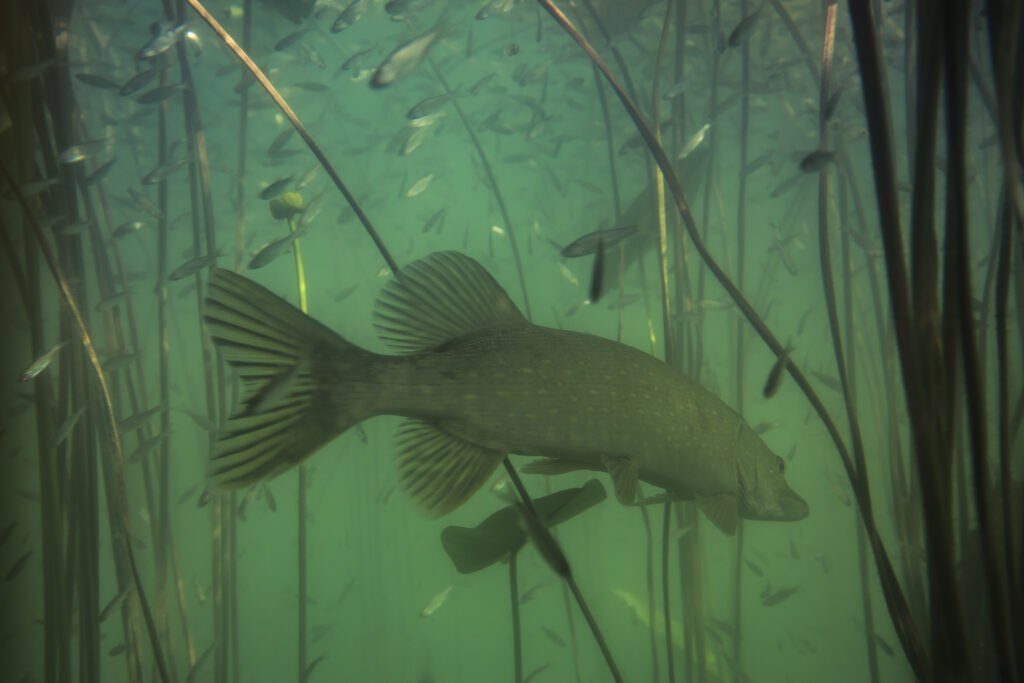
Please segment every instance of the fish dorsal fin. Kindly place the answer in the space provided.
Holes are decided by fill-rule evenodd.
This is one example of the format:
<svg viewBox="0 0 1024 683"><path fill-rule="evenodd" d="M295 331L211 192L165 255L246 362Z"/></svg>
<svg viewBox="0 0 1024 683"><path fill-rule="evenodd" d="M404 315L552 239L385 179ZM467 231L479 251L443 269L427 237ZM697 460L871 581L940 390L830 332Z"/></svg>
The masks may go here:
<svg viewBox="0 0 1024 683"><path fill-rule="evenodd" d="M433 517L441 516L460 506L489 478L505 454L466 441L429 422L417 420L408 420L399 427L395 440L398 451L397 469L399 486L426 515Z"/></svg>
<svg viewBox="0 0 1024 683"><path fill-rule="evenodd" d="M557 458L540 458L532 461L521 467L519 471L526 474L555 475L578 471L586 468L579 464L569 461Z"/></svg>
<svg viewBox="0 0 1024 683"><path fill-rule="evenodd" d="M404 267L382 290L377 300L375 312L375 325L381 338L398 351L412 353L432 350L451 340L479 330L497 327L525 325L526 320L504 290L478 262L461 253L447 251L433 253Z"/></svg>
<svg viewBox="0 0 1024 683"><path fill-rule="evenodd" d="M738 501L735 495L727 493L722 493L711 496L698 496L697 501L699 507L718 529L727 535L734 535L738 524Z"/></svg>
<svg viewBox="0 0 1024 683"><path fill-rule="evenodd" d="M612 479L616 497L622 505L630 505L635 501L638 485L639 468L632 458L606 457L602 460Z"/></svg>

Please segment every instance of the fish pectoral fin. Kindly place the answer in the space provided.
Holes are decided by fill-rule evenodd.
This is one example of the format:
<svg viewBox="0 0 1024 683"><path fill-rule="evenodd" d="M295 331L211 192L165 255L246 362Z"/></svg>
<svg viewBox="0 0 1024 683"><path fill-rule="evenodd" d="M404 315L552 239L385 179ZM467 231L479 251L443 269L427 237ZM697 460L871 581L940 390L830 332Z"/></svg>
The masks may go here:
<svg viewBox="0 0 1024 683"><path fill-rule="evenodd" d="M727 535L734 535L738 524L738 501L736 496L728 493L723 493L711 496L697 496L697 502L699 507L718 529Z"/></svg>
<svg viewBox="0 0 1024 683"><path fill-rule="evenodd" d="M532 461L519 468L519 471L526 474L557 475L587 469L583 466L573 462L557 458L539 458Z"/></svg>
<svg viewBox="0 0 1024 683"><path fill-rule="evenodd" d="M611 476L616 496L620 503L624 505L632 505L636 497L639 479L639 467L632 458L610 457L604 457L603 461L606 468Z"/></svg>
<svg viewBox="0 0 1024 683"><path fill-rule="evenodd" d="M441 516L459 507L487 480L504 457L503 453L482 447L456 436L434 424L419 420L407 420L398 429L395 440L398 451L397 465L399 486L426 515L433 517Z"/></svg>

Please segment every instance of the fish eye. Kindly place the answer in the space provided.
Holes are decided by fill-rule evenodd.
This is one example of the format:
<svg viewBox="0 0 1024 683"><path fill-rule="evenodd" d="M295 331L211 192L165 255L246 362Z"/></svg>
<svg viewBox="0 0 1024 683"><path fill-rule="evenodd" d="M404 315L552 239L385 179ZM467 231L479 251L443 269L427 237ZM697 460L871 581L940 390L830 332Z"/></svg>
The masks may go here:
<svg viewBox="0 0 1024 683"><path fill-rule="evenodd" d="M785 467L785 462L780 458L778 462L779 473L784 475Z"/></svg>

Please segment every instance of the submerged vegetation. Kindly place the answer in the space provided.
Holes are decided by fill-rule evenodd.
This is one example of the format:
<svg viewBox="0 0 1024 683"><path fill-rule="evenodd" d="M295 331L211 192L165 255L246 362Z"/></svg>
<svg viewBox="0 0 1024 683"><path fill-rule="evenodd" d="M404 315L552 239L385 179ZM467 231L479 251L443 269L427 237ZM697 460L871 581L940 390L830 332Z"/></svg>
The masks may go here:
<svg viewBox="0 0 1024 683"><path fill-rule="evenodd" d="M277 0L41 3L13 0L0 10L0 207L4 334L0 435L0 672L9 681L527 681L1024 680L1024 52L1024 4L1011 0L938 1L561 0ZM402 356L380 355L371 326Z"/></svg>

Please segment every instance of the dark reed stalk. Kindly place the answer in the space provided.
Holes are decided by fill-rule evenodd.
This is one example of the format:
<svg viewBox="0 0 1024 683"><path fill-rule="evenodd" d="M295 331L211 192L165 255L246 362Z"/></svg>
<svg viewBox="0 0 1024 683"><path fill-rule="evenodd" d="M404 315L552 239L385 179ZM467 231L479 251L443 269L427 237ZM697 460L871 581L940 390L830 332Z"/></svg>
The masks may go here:
<svg viewBox="0 0 1024 683"><path fill-rule="evenodd" d="M711 120L718 106L719 66L719 52L716 43L721 32L720 13L720 0L712 0L712 7L710 11L710 37L704 51L711 54L710 69L711 79L708 98L709 98L707 120ZM712 188L715 184L714 176L717 147L717 126L712 126L708 131L708 163L706 171L706 179L703 190L701 211L702 223L702 239L707 240L709 227L711 223L709 214ZM694 366L691 370L693 379L698 382L703 370L704 356L703 315L695 321L696 330L695 337ZM695 297L698 302L704 298L707 271L702 261L697 274L696 293Z"/></svg>
<svg viewBox="0 0 1024 683"><path fill-rule="evenodd" d="M1007 579L1011 615L1017 614L1017 620L1021 619L1019 609L1021 602L1019 576L1015 567L1017 559L1015 550L1012 490L1012 469L1009 415L1009 359L1007 329L1009 290L1010 262L1013 245L1013 231L1011 225L1011 208L1008 204L1009 198L1004 189L1001 193L997 223L999 231L999 246L997 254L995 329L997 356L997 373L998 440L1001 504L1005 570ZM1015 623L1010 626L1017 628L1016 641L1020 640L1022 623Z"/></svg>
<svg viewBox="0 0 1024 683"><path fill-rule="evenodd" d="M829 174L827 168L818 175L818 189L819 253L826 306L835 360L841 384L854 457L858 474L864 482L867 492L867 467L856 403L854 370L852 364L855 356L852 321L852 288L849 265L845 257L848 253L848 235L843 231L844 249L843 272L847 333L850 337L845 356L837 304L829 238ZM830 149L829 129L825 114L826 106L832 92L832 67L835 39L836 5L831 3L825 11L819 94L819 150ZM870 602L870 583L867 574L863 530L859 518L855 520L858 530L858 562L860 570L862 607L865 626L865 641L871 682L876 683L879 679L878 662ZM845 192L841 190L841 205L845 205ZM840 213L840 222L846 215Z"/></svg>
<svg viewBox="0 0 1024 683"><path fill-rule="evenodd" d="M989 615L1000 677L1006 682L1017 681L1016 655L1013 648L1000 562L997 553L996 531L989 502L988 439L985 412L984 371L977 346L973 309L968 231L966 156L967 134L967 79L969 11L965 4L948 1L944 3L942 34L946 46L944 70L947 166L946 219L946 283L957 282L955 294L946 289L945 314L952 306L958 328L962 357L975 508L979 527ZM1011 553L1013 548L1005 548L1003 552ZM951 354L956 352L953 346L948 348Z"/></svg>
<svg viewBox="0 0 1024 683"><path fill-rule="evenodd" d="M520 285L525 313L528 320L532 318L525 274L513 224L501 191L491 165L475 131L457 98L452 97L449 101L454 108L477 154L482 167L487 178L489 187L497 203L504 222ZM446 94L451 95L452 91L442 71L438 69L434 61L428 56L427 61L436 78ZM493 231L488 234L493 236Z"/></svg>
<svg viewBox="0 0 1024 683"><path fill-rule="evenodd" d="M918 569L920 565L914 558L911 551L917 544L920 537L920 520L917 511L918 491L915 477L907 477L903 469L900 436L896 411L898 389L896 385L897 377L892 368L893 340L886 323L887 313L883 310L881 289L873 254L865 254L865 260L872 300L882 368L882 376L886 383L885 396L893 487L892 498L895 525L900 541L899 545L911 611L918 618L926 618L926 603ZM860 235L868 235L868 230L863 203L858 185L841 137L836 139L836 154L842 177L852 199Z"/></svg>
<svg viewBox="0 0 1024 683"><path fill-rule="evenodd" d="M245 186L247 159L249 100L249 74L245 65L240 65L239 76L241 85L240 102L238 177L235 196L236 218L235 272L241 272L245 254ZM235 588L235 597L232 601L229 618L230 649L232 657L232 683L239 683L241 678L237 588L237 522L238 510L235 504L235 494L231 493L231 497L228 554L230 559L229 578L230 585ZM251 50L252 38L252 20L254 9L252 0L243 0L243 24L242 47L247 52ZM300 487L303 474L300 468Z"/></svg>
<svg viewBox="0 0 1024 683"><path fill-rule="evenodd" d="M163 436L157 454L158 483L159 487L157 510L151 512L150 520L157 525L154 536L156 575L156 611L162 639L169 643L169 629L167 615L168 565L168 548L166 542L170 525L168 504L170 475L169 468L171 439L170 398L170 350L167 277L168 273L168 183L166 178L162 178L157 185L159 214L157 221L157 314L158 370L160 413L160 432ZM166 101L157 106L157 145L158 167L164 167L168 160L167 127L167 117L168 105ZM166 85L166 69L159 78L160 85Z"/></svg>
<svg viewBox="0 0 1024 683"><path fill-rule="evenodd" d="M231 658L231 674L233 683L238 683L241 679L241 663L239 638L237 577L238 565L237 540L238 530L238 507L236 503L237 494L232 491L229 495L227 532L228 537L226 552L228 560L228 569L227 582L231 589L231 600L228 616L228 637L230 641L229 647Z"/></svg>
<svg viewBox="0 0 1024 683"><path fill-rule="evenodd" d="M666 362L672 363L674 358L671 319L671 307L667 255L668 251L664 185L661 171L656 168L654 173L658 222L658 250L659 280L661 292L664 356ZM673 0L667 0L654 69L654 80L652 86L652 122L654 138L660 146L659 95L660 74L666 48L671 17L674 4Z"/></svg>
<svg viewBox="0 0 1024 683"><path fill-rule="evenodd" d="M1003 0L985 0L985 6L988 29L988 41L998 109L997 124L1005 186L1016 217L1016 226L1024 240L1024 182L1020 166L1022 156L1020 134L1021 103L1019 99L1019 90L1024 74L1019 67L1022 54L1024 7L1018 2Z"/></svg>
<svg viewBox="0 0 1024 683"><path fill-rule="evenodd" d="M858 470L866 477L867 467L861 431L855 409L857 405L857 385L856 352L854 342L854 312L852 270L849 231L847 227L847 187L840 177L837 182L839 198L839 223L841 230L841 254L840 259L843 284L843 307L844 317L843 326L852 342L846 345L845 365L840 375L846 381L844 394L848 393L850 406L848 416ZM868 571L866 539L860 517L854 517L857 528L857 558L861 589L861 598L870 676L873 683L878 681L878 661L871 593L871 578ZM841 339L838 319L833 325L830 313L830 328L834 327L833 333L836 339ZM832 15L831 24L834 39L834 14L833 7L826 11ZM829 248L822 246L822 258L829 258ZM831 262L825 266L831 271Z"/></svg>
<svg viewBox="0 0 1024 683"><path fill-rule="evenodd" d="M23 211L23 215L35 238L51 273L59 288L63 302L71 314L79 339L98 382L102 400L98 403L105 408L106 434L110 448L104 448L105 486L107 494L113 540L116 547L115 556L125 558L129 563L136 596L149 630L150 642L161 680L165 682L169 681L169 676L144 589L135 564L130 542L131 537L124 469L124 456L109 384L92 341L92 337L69 284L37 221L30 205L5 164L0 161L0 169Z"/></svg>
<svg viewBox="0 0 1024 683"><path fill-rule="evenodd" d="M617 168L615 159L614 134L610 119L604 87L597 69L592 67L595 90L597 94L606 135L606 147L614 214L617 221L621 216L621 203ZM622 315L620 306L620 321Z"/></svg>
<svg viewBox="0 0 1024 683"><path fill-rule="evenodd" d="M668 683L674 683L674 661L673 652L669 582L669 540L671 525L671 517L672 501L666 501L663 506L662 541L662 558L661 562L664 626L666 645L666 673ZM651 620L653 621L655 615L651 612Z"/></svg>
<svg viewBox="0 0 1024 683"><path fill-rule="evenodd" d="M892 150L875 30L867 7L857 2L849 5L863 87L890 297L909 413L913 430L924 504L933 625L933 643L934 671L945 678L966 675L967 667L962 615L952 563L952 554L948 514L944 514L946 498L943 473L949 467L937 459L947 444L934 430L934 414L928 410L931 394L922 376L934 357L934 342L927 342L922 353L914 353L914 335L900 231ZM923 239L915 242L915 282L920 282L921 270L916 264L929 257L922 249ZM919 71L929 68L938 68L936 64L918 64ZM918 117L922 116L923 106L918 103Z"/></svg>
<svg viewBox="0 0 1024 683"><path fill-rule="evenodd" d="M249 73L244 65L239 68L241 89L240 93L237 170L235 189L235 219L236 227L234 272L241 272L245 256L245 188L248 132L249 98ZM242 47L247 53L251 51L253 0L244 0L243 9L243 22Z"/></svg>
<svg viewBox="0 0 1024 683"><path fill-rule="evenodd" d="M750 93L750 40L744 40L741 49L741 70L739 150L739 179L738 183L736 228L737 242L736 285L741 292L745 289L746 219L746 187L748 156L750 117L749 97ZM745 524L743 519L738 519L736 537L736 559L733 570L733 624L735 631L733 642L733 660L738 669L742 664L742 587L745 544ZM745 320L737 317L735 331L735 387L736 395L734 408L740 415L744 415L745 367ZM746 18L749 12L749 0L740 0L740 16Z"/></svg>
<svg viewBox="0 0 1024 683"><path fill-rule="evenodd" d="M849 454L836 425L814 390L796 363L789 363L786 370L803 392L820 418L835 446L852 487L872 548L881 583L898 635L912 665L920 674L924 673L927 660L917 631L911 619L905 598L877 529L863 482L859 479ZM687 232L704 262L763 340L776 355L784 353L781 343L770 331L743 295L734 285L706 248L685 199L681 185L663 149L658 145L653 133L638 110L590 44L551 0L538 0L555 20L581 47L587 55L599 68L623 104L664 174Z"/></svg>
<svg viewBox="0 0 1024 683"><path fill-rule="evenodd" d="M658 225L658 258L661 293L664 359L669 363L674 362L667 254L667 228L663 179L660 171L655 168L654 176ZM669 584L669 537L672 502L666 502L664 506L662 540L662 591L666 646L666 673L668 683L675 683L674 658L671 629L671 606ZM655 139L660 141L659 98L661 68L666 50L671 18L674 4L673 0L667 0L665 9L654 68L651 111Z"/></svg>
<svg viewBox="0 0 1024 683"><path fill-rule="evenodd" d="M305 463L300 463L297 476L298 494L297 514L298 530L297 568L298 576L298 655L297 682L304 683L306 674L308 655L308 537L307 510L308 470ZM299 309L308 315L308 291L302 255L300 237L293 240L293 248ZM296 221L293 216L288 222L290 231L293 235L297 231Z"/></svg>
<svg viewBox="0 0 1024 683"><path fill-rule="evenodd" d="M600 628L595 619L570 570L566 559L565 573L560 575L570 590L586 620L597 644L608 666L609 672L617 683L621 683L622 679L611 652ZM533 518L533 523L541 527L545 526L543 519L537 511L518 474L507 456L502 460L506 473L516 489L523 504L523 512Z"/></svg>
<svg viewBox="0 0 1024 683"><path fill-rule="evenodd" d="M648 614L653 617L649 620L649 632L651 648L652 668L651 683L659 683L660 678L659 661L657 651L657 635L654 625L655 603L656 597L654 583L654 549L651 525L647 506L640 506L640 511L643 522L645 535L647 594Z"/></svg>
<svg viewBox="0 0 1024 683"><path fill-rule="evenodd" d="M508 560L508 568L510 599L512 614L514 671L514 683L522 683L523 668L522 663L522 643L519 602L518 575L518 566L517 562L518 550L513 550L510 554Z"/></svg>
<svg viewBox="0 0 1024 683"><path fill-rule="evenodd" d="M217 254L216 237L209 164L205 130L202 123L198 99L185 42L180 40L175 46L183 89L184 126L191 160L188 170L194 256ZM234 496L221 494L213 507L214 598L215 649L214 676L217 683L226 682L231 668L231 618L237 598L236 586L232 582L236 558L230 553L235 519ZM214 364L214 352L208 335L202 330L200 342L207 415L215 425L226 408L224 364ZM164 0L165 13L182 23L186 20L185 0ZM202 310L204 289L202 272L195 273L197 309ZM211 433L208 437L209 449L213 451L215 435ZM214 265L212 261L207 270L212 271Z"/></svg>

